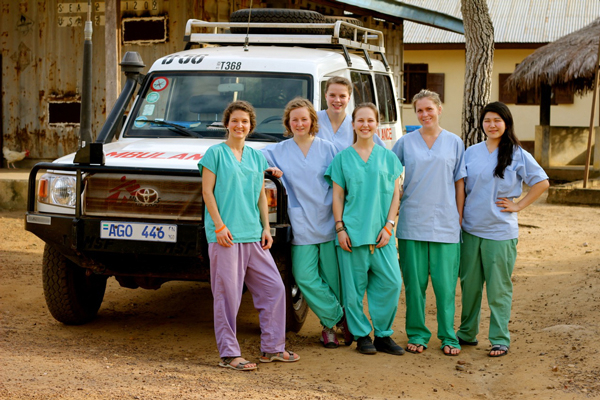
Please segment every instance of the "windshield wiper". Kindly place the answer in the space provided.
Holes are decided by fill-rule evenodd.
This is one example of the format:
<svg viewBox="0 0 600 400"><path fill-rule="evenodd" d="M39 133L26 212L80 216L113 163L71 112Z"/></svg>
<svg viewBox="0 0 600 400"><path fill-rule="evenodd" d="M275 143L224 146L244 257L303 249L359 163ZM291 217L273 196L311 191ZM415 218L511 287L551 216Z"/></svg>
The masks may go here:
<svg viewBox="0 0 600 400"><path fill-rule="evenodd" d="M249 135L249 139L255 138L259 138L266 139L271 141L280 142L284 140L284 139L272 135L254 131L254 132ZM209 131L214 130L226 131L226 129L221 122L214 122L207 127Z"/></svg>
<svg viewBox="0 0 600 400"><path fill-rule="evenodd" d="M254 138L258 138L267 139L272 141L279 142L283 141L284 139L272 135L259 132L256 132L256 131L252 133L249 136L250 139Z"/></svg>
<svg viewBox="0 0 600 400"><path fill-rule="evenodd" d="M138 121L153 123L161 125L165 125L174 128L174 130L186 136L198 138L202 138L202 135L187 128L181 125L168 121L157 119L152 120L150 119L144 119Z"/></svg>

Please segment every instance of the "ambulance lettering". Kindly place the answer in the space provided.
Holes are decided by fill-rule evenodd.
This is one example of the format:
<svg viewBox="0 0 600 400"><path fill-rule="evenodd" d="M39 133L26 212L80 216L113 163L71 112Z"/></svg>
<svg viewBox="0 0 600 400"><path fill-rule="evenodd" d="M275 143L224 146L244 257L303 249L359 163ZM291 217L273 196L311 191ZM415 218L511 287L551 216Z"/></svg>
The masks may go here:
<svg viewBox="0 0 600 400"><path fill-rule="evenodd" d="M377 132L378 136L383 140L391 140L392 138L392 129L391 127L387 127L385 128L379 128Z"/></svg>
<svg viewBox="0 0 600 400"><path fill-rule="evenodd" d="M168 156L163 152L110 152L106 154L106 157L111 158L126 158L149 159L147 158L156 159L170 159L193 160L199 160L202 158L202 154L194 153L196 154L185 153L181 153L170 156Z"/></svg>

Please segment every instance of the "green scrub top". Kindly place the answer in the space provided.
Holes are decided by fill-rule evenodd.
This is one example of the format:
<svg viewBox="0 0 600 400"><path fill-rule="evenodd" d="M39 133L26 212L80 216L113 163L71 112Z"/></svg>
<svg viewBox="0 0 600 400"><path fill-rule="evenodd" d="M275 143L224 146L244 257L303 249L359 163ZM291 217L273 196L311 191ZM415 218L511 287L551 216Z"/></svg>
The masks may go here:
<svg viewBox="0 0 600 400"><path fill-rule="evenodd" d="M336 155L325 174L326 181L333 187L333 181L345 190L345 201L343 215L343 219L353 246L376 244L376 239L386 222L394 192L394 183L402 172L403 168L396 155L389 150L375 145L366 164L353 147L349 147ZM337 237L336 244L340 245ZM391 245L394 241L390 240Z"/></svg>
<svg viewBox="0 0 600 400"><path fill-rule="evenodd" d="M261 240L263 231L258 204L259 195L263 185L264 177L264 172L268 167L267 161L261 152L248 146L244 146L241 162L237 160L228 145L223 142L209 148L198 164L201 175L204 166L216 175L214 193L221 218L233 236L233 243L253 243ZM207 209L205 209L205 229L208 243L217 242L214 223Z"/></svg>

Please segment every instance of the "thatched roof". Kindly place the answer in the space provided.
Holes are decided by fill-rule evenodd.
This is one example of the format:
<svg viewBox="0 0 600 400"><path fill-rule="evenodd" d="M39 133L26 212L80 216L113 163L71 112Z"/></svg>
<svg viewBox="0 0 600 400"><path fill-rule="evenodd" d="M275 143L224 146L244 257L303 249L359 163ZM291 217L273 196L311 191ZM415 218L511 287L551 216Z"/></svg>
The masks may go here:
<svg viewBox="0 0 600 400"><path fill-rule="evenodd" d="M593 80L598 56L598 45L600 38L600 17L588 26L563 37L538 49L522 61L508 79L506 84L510 90L528 90L546 84L552 86L571 87L576 94L582 94L593 89Z"/></svg>

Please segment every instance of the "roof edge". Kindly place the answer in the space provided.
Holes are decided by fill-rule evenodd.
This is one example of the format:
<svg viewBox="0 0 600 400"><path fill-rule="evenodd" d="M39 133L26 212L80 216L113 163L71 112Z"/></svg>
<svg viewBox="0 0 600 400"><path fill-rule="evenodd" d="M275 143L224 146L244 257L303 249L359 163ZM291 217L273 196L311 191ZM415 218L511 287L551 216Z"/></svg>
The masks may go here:
<svg viewBox="0 0 600 400"><path fill-rule="evenodd" d="M382 14L404 19L414 22L457 33L464 35L464 26L462 20L453 16L436 11L405 3L395 0L337 0L338 3L342 3L357 7L374 11Z"/></svg>

